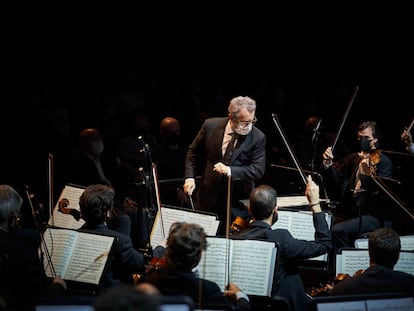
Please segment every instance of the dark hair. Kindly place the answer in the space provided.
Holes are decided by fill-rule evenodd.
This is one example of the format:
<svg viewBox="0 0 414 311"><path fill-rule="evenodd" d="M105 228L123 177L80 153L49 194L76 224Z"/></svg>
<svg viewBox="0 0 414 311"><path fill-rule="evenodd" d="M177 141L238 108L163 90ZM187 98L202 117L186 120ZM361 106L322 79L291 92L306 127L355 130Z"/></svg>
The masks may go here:
<svg viewBox="0 0 414 311"><path fill-rule="evenodd" d="M253 217L257 220L262 220L268 218L272 213L277 203L277 193L275 189L268 185L260 185L252 190L249 197L250 205L251 212Z"/></svg>
<svg viewBox="0 0 414 311"><path fill-rule="evenodd" d="M378 141L377 141L376 145L377 149L381 141L381 132L376 122L374 121L364 121L359 125L357 129L358 131L362 131L368 128L371 128L372 130L372 134L375 139L376 137Z"/></svg>
<svg viewBox="0 0 414 311"><path fill-rule="evenodd" d="M20 209L22 205L23 200L19 193L12 187L3 183L0 187L0 222L1 224L9 221L9 218L16 216L20 213Z"/></svg>
<svg viewBox="0 0 414 311"><path fill-rule="evenodd" d="M179 271L191 271L200 261L202 253L206 248L207 244L206 235L204 229L199 225L191 223L179 222L172 224L167 241L167 259L169 264L173 266Z"/></svg>
<svg viewBox="0 0 414 311"><path fill-rule="evenodd" d="M79 202L81 216L89 227L93 227L106 221L110 218L114 204L114 195L115 193L113 188L109 186L100 184L95 184L87 187L80 197Z"/></svg>
<svg viewBox="0 0 414 311"><path fill-rule="evenodd" d="M391 269L393 269L399 258L401 248L401 244L399 236L394 230L387 228L380 228L370 233L368 245L370 258L373 263L385 266Z"/></svg>
<svg viewBox="0 0 414 311"><path fill-rule="evenodd" d="M160 310L161 302L161 297L157 295L145 293L146 292L141 291L132 285L120 285L110 289L101 296L97 298L93 305L95 311L131 311L135 310L150 311L156 311Z"/></svg>

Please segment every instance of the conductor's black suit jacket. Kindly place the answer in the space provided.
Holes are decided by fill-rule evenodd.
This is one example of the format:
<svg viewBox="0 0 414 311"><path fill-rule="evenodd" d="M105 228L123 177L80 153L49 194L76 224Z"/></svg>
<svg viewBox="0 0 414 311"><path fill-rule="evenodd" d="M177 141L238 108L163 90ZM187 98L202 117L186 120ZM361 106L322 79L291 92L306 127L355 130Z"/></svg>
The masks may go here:
<svg viewBox="0 0 414 311"><path fill-rule="evenodd" d="M227 194L227 177L218 173L213 171L214 164L223 160L222 151L222 142L228 118L210 118L205 121L198 133L189 147L186 155L185 172L185 178L194 178L200 174L202 177L198 188L197 209L210 212L221 214L226 210ZM235 147L230 164L232 181L232 207L239 200L248 198L251 191L254 187L254 181L261 178L265 172L266 162L265 145L266 147L266 137L262 131L253 125L252 131L248 135L242 136L238 139Z"/></svg>

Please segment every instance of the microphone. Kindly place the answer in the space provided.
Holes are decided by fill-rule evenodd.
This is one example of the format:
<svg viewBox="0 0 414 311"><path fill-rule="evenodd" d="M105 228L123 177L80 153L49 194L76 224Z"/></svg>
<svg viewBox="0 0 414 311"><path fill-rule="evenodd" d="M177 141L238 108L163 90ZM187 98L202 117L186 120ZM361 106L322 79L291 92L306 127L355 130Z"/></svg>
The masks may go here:
<svg viewBox="0 0 414 311"><path fill-rule="evenodd" d="M137 138L139 143L141 144L140 152L145 152L149 150L149 148L148 144L146 144L142 136L138 136L138 138Z"/></svg>
<svg viewBox="0 0 414 311"><path fill-rule="evenodd" d="M319 129L321 125L322 119L319 119L319 120L316 126L313 131L314 133L319 134L320 134Z"/></svg>
<svg viewBox="0 0 414 311"><path fill-rule="evenodd" d="M319 135L320 134L319 129L321 125L322 119L319 119L319 120L316 126L313 130L314 133L312 138L312 142L314 142L316 139L317 135Z"/></svg>

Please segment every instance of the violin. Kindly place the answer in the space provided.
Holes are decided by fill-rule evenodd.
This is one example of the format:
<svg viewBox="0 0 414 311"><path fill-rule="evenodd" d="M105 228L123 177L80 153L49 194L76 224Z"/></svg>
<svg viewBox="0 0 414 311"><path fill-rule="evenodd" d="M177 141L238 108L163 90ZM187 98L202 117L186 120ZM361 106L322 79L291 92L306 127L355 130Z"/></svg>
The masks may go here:
<svg viewBox="0 0 414 311"><path fill-rule="evenodd" d="M313 288L310 294L312 298L313 297L322 296L327 295L332 288L336 285L342 281L351 277L349 274L347 274L339 273L334 279L323 286L318 288ZM359 276L360 275L365 271L364 269L360 269L355 272L352 276L353 277Z"/></svg>
<svg viewBox="0 0 414 311"><path fill-rule="evenodd" d="M62 198L58 203L58 211L63 213L72 215L77 221L79 221L81 217L81 212L74 208L70 208L66 207L69 205L69 200L65 198Z"/></svg>
<svg viewBox="0 0 414 311"><path fill-rule="evenodd" d="M243 230L243 229L247 228L249 224L249 220L240 216L237 216L232 223L230 227L230 233L232 234L236 234Z"/></svg>
<svg viewBox="0 0 414 311"><path fill-rule="evenodd" d="M163 269L167 266L167 261L166 257L153 257L150 261L146 268L145 274L155 271L159 271Z"/></svg>
<svg viewBox="0 0 414 311"><path fill-rule="evenodd" d="M376 174L377 166L380 163L381 159L382 150L377 149L370 151L370 169L372 174Z"/></svg>

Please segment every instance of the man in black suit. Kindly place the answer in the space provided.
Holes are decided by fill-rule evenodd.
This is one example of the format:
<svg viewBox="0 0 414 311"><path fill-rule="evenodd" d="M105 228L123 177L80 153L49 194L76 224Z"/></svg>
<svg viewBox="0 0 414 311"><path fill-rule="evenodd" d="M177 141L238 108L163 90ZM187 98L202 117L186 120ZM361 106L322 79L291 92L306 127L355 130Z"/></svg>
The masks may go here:
<svg viewBox="0 0 414 311"><path fill-rule="evenodd" d="M380 228L370 233L369 236L368 246L370 259L370 266L360 275L351 277L340 282L331 289L329 295L345 295L364 294L387 293L400 293L414 297L414 276L404 272L393 270L399 258L401 248L401 244L399 236L396 232L389 228Z"/></svg>
<svg viewBox="0 0 414 311"><path fill-rule="evenodd" d="M113 287L124 283L129 284L133 283L133 279L132 274L143 274L145 270L146 259L143 254L134 249L130 236L120 232L108 228L107 223L110 219L112 215L114 207L114 190L110 186L99 184L94 184L87 187L82 194L79 200L80 211L85 223L79 230L84 231L113 236L116 238L109 260L109 266L104 277L103 286L105 288Z"/></svg>
<svg viewBox="0 0 414 311"><path fill-rule="evenodd" d="M278 243L279 260L275 268L272 290L272 297L280 296L288 300L291 310L304 310L308 301L307 295L298 269L298 260L301 260L318 256L328 252L332 249L332 239L330 231L323 212L319 203L319 186L314 183L310 177L308 177L305 193L311 209L313 213L313 224L315 228L315 241L309 241L294 238L287 229L272 229L271 227L277 220L277 194L276 190L268 185L263 184L255 188L251 193L249 198L250 202L248 208L253 217L253 221L250 222L249 226L238 234L232 236L232 238L239 239L261 239L276 242Z"/></svg>
<svg viewBox="0 0 414 311"><path fill-rule="evenodd" d="M254 187L254 182L263 176L266 164L266 156L265 152L266 138L263 132L254 126L255 122L256 102L248 96L239 96L232 99L228 107L228 117L216 118L210 118L205 121L198 133L189 147L186 155L184 192L191 196L196 187L195 179L198 174L202 175L196 199L196 209L216 213L221 223L218 234L225 234L226 223L227 189L228 176L231 176L232 184L232 203L232 207L240 206L239 200L248 198L250 192ZM227 146L234 135L236 134L233 151L228 155L226 155Z"/></svg>

